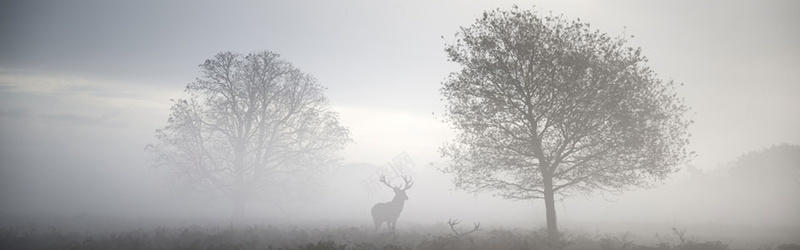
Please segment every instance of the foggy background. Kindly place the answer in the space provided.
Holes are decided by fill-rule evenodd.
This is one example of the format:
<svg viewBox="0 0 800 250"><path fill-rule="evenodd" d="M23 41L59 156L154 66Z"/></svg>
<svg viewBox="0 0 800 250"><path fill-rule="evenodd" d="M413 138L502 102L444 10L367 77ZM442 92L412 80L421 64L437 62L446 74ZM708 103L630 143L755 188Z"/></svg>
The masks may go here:
<svg viewBox="0 0 800 250"><path fill-rule="evenodd" d="M55 223L57 218L188 219L230 217L230 201L187 200L164 187L163 173L148 166L144 145L155 142L154 130L165 125L172 99L184 98L183 88L200 75L197 65L221 51L245 53L269 49L316 78L328 89L325 93L355 141L343 151L343 166L316 183L325 187L317 195L284 204L248 203L247 216L269 222L371 226L369 210L374 203L392 200L393 193L386 187L371 188L364 183L377 183L376 171L404 154L414 163L403 165L415 181L397 226L401 229L458 218L468 223L479 220L483 226L544 228L543 201L512 201L455 190L448 176L437 170L446 164L436 151L454 132L442 121L443 105L439 92L442 80L458 66L447 61L444 49L460 26L469 26L487 9L519 7L581 20L611 35L635 35L628 45L641 47L658 76L684 84L677 91L691 108L691 149L698 154L691 164L655 189L630 191L620 195L574 196L556 203L561 228L590 230L621 225L657 224L664 228L701 224L797 228L800 224L800 161L796 147L777 157L784 168L755 181L731 170L740 156L784 143L800 144L800 1L779 1L389 1L234 1L230 2L194 1L2 1L0 7L0 216L7 225L32 217ZM765 170L772 164L754 161Z"/></svg>

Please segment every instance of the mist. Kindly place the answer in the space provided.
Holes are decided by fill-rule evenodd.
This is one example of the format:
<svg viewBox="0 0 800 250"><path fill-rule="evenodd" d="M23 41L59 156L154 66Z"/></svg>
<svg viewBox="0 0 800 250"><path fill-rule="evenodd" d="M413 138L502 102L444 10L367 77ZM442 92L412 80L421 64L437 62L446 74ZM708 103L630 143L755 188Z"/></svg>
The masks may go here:
<svg viewBox="0 0 800 250"><path fill-rule="evenodd" d="M555 202L560 226L565 232L620 235L630 231L643 242L655 242L654 234L671 234L671 228L685 229L697 239L718 240L745 248L768 244L800 244L800 93L800 28L800 6L794 1L696 3L692 1L653 2L515 1L470 2L450 1L238 2L135 2L61 1L53 3L12 1L0 5L0 228L54 228L70 231L121 231L161 226L228 225L235 220L231 200L196 197L174 188L165 169L153 167L151 155L143 149L156 141L154 131L166 125L173 99L186 99L185 86L200 76L198 65L222 50L240 53L269 50L315 78L325 89L324 93L342 125L348 128L353 142L345 146L336 165L306 179L293 199L269 198L248 202L239 224L275 225L288 228L374 228L370 210L377 203L392 201L395 194L378 177L389 172L389 183L402 184L397 172L414 179L396 226L398 231L429 227L446 230L447 220L460 219L465 230L478 221L483 229L514 229L537 230L547 227L543 200L508 200L488 192L470 193L455 187L453 176L442 171L449 163L438 150L456 134L445 118L440 84L459 67L447 59L443 44L453 42L453 33L473 23L485 10L508 9L513 5L582 20L611 35L631 34L630 45L641 47L652 68L660 77L680 83L677 92L691 109L690 150L696 154L681 170L648 189L632 189L618 194L600 191L570 196Z"/></svg>

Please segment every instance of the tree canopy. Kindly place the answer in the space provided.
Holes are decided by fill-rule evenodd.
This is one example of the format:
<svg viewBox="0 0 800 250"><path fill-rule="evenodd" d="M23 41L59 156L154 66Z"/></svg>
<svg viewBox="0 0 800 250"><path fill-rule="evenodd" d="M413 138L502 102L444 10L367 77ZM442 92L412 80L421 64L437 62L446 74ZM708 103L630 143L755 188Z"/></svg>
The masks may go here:
<svg viewBox="0 0 800 250"><path fill-rule="evenodd" d="M445 171L454 174L456 186L469 191L489 191L509 199L545 199L548 233L552 236L558 235L553 197L600 190L619 192L631 187L647 187L677 170L692 154L684 149L688 142L687 126L692 122L685 117L688 108L675 93L675 83L661 79L648 67L640 49L626 46L626 37L613 37L590 28L589 24L551 15L545 16L515 7L509 11L498 10L488 11L471 26L461 28L453 42L445 46L449 60L460 65L462 69L451 74L443 84L441 92L446 102L446 119L458 131L455 140L441 148L442 155L452 161Z"/></svg>
<svg viewBox="0 0 800 250"><path fill-rule="evenodd" d="M235 213L240 214L246 202L255 198L274 198L279 194L293 194L304 182L305 178L337 163L339 151L350 141L348 129L339 124L338 114L331 110L322 87L313 76L301 71L275 53L267 51L244 55L228 52L220 53L200 65L201 75L184 89L189 95L188 99L174 100L166 126L156 131L155 136L159 143L147 145L146 150L153 154L152 164L169 170L169 176L174 186L202 196L221 197L232 199Z"/></svg>

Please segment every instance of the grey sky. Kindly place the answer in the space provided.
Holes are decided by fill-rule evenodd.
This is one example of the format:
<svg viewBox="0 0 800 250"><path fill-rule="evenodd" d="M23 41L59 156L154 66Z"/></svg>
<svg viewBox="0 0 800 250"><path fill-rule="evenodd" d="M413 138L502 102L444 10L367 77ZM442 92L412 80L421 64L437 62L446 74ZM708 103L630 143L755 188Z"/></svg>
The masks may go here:
<svg viewBox="0 0 800 250"><path fill-rule="evenodd" d="M718 164L734 160L740 154L780 143L800 143L800 1L382 1L319 1L3 1L0 6L0 151L4 200L32 200L18 196L42 182L41 200L48 200L54 189L68 196L65 185L79 191L110 186L101 197L120 197L122 193L135 197L146 197L130 180L154 181L144 161L143 146L152 140L153 130L164 125L171 98L180 98L184 86L198 76L197 65L221 51L250 52L270 49L317 78L328 89L327 94L334 108L341 112L344 125L349 126L356 142L345 151L346 162L367 162L379 165L407 150L421 168L440 161L435 149L450 136L449 128L438 121L443 104L439 102L439 84L457 66L447 62L443 48L460 26L469 26L485 9L519 7L579 18L612 35L634 35L630 45L642 47L651 67L662 77L684 83L678 90L693 109L692 146L699 155L693 164L708 171ZM87 197L87 202L106 199Z"/></svg>

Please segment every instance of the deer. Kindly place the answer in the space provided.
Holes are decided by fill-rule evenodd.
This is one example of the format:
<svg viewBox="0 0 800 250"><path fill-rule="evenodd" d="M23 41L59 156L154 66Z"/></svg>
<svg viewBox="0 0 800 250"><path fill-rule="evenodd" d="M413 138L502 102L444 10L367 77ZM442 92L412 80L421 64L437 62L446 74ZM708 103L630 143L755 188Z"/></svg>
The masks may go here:
<svg viewBox="0 0 800 250"><path fill-rule="evenodd" d="M456 219L451 219L446 223L448 224L450 228L454 233L453 237L459 238L460 237L468 235L476 231L480 231L480 223L478 222L474 223L474 227L473 229L469 231L457 230L456 231L455 226L462 222L461 221Z"/></svg>
<svg viewBox="0 0 800 250"><path fill-rule="evenodd" d="M372 207L371 212L375 227L377 231L385 221L386 222L388 230L394 232L396 222L404 206L404 203L408 198L405 191L412 187L413 183L411 177L401 176L405 183L404 186L393 186L387 181L384 175L381 175L380 180L383 183L394 191L395 195L392 201L376 204Z"/></svg>

